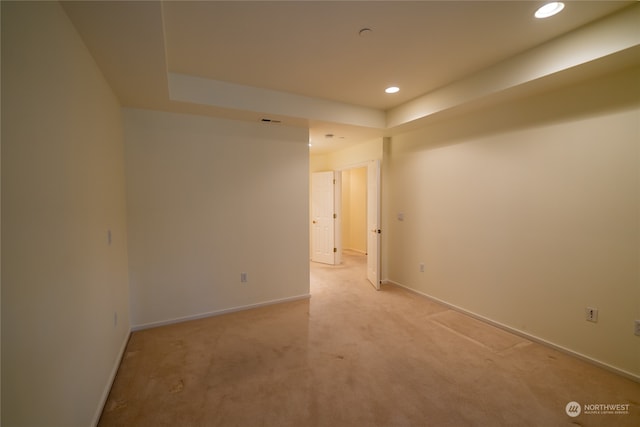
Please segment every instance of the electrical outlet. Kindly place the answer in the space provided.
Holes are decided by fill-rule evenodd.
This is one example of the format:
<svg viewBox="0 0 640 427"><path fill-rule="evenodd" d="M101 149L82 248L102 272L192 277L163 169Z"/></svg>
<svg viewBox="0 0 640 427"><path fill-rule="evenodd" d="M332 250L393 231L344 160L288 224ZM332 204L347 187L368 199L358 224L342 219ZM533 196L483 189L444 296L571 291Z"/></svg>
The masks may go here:
<svg viewBox="0 0 640 427"><path fill-rule="evenodd" d="M585 310L585 316L587 321L596 322L597 322L598 316L598 309L596 308L587 307Z"/></svg>
<svg viewBox="0 0 640 427"><path fill-rule="evenodd" d="M242 272L241 275L240 280L242 283L246 283L248 281L248 277L246 272Z"/></svg>
<svg viewBox="0 0 640 427"><path fill-rule="evenodd" d="M635 320L634 323L634 334L638 336L640 336L640 320Z"/></svg>
<svg viewBox="0 0 640 427"><path fill-rule="evenodd" d="M424 263L420 263L419 266L419 270L420 272L424 272L425 270L425 265Z"/></svg>

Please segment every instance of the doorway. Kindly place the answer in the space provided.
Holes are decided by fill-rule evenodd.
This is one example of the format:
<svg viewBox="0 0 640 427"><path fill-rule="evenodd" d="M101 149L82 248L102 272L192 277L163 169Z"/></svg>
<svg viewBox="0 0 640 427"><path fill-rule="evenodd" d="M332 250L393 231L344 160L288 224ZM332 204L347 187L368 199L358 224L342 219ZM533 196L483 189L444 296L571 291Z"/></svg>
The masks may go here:
<svg viewBox="0 0 640 427"><path fill-rule="evenodd" d="M349 250L366 255L367 261L366 277L376 289L380 289L380 160L375 160L343 170L313 173L311 182L312 218L311 233L312 261L330 264L339 264L343 250Z"/></svg>
<svg viewBox="0 0 640 427"><path fill-rule="evenodd" d="M341 238L343 251L349 251L365 255L367 254L367 167L359 167L342 171L342 189L341 211L337 214L342 218L341 225Z"/></svg>

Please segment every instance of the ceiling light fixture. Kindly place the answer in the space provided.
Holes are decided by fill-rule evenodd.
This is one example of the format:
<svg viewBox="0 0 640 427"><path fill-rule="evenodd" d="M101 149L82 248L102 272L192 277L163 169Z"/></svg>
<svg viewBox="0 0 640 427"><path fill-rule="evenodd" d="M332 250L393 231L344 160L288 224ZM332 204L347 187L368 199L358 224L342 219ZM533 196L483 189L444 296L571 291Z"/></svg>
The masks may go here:
<svg viewBox="0 0 640 427"><path fill-rule="evenodd" d="M558 13L564 9L564 3L560 2L550 2L540 7L535 13L535 17L541 19L550 17Z"/></svg>
<svg viewBox="0 0 640 427"><path fill-rule="evenodd" d="M397 93L400 89L398 87L392 86L385 89L385 92L389 94Z"/></svg>

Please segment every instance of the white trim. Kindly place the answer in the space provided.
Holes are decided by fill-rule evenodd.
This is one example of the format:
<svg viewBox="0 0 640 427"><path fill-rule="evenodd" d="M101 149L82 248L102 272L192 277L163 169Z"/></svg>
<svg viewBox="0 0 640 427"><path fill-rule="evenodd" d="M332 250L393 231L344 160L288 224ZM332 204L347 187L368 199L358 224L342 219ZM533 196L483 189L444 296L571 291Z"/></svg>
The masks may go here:
<svg viewBox="0 0 640 427"><path fill-rule="evenodd" d="M356 249L352 248L343 248L343 252L352 252L359 255L367 255L367 251L365 250Z"/></svg>
<svg viewBox="0 0 640 427"><path fill-rule="evenodd" d="M123 341L114 365L112 369L107 382L104 389L97 408L93 418L92 426L95 427L97 426L105 406L114 381L122 360L128 343L131 335L131 330L126 335Z"/></svg>
<svg viewBox="0 0 640 427"><path fill-rule="evenodd" d="M546 346L575 357L592 364L627 378L640 383L640 376L616 367L562 346L546 340L493 320L437 298L394 281L387 279L382 283L397 286L424 297L466 315L496 327L524 338Z"/></svg>
<svg viewBox="0 0 640 427"><path fill-rule="evenodd" d="M312 296L309 293L301 295L252 304L224 309L193 315L176 318L162 321L152 322L144 324L131 326L132 332L178 323L226 314L251 309L277 304L310 298Z"/></svg>

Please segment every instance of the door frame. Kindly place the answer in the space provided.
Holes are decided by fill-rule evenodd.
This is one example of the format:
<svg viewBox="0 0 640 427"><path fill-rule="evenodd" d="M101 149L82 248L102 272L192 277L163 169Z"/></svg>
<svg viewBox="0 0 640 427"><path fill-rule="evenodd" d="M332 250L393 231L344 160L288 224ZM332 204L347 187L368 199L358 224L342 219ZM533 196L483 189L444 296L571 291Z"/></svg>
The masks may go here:
<svg viewBox="0 0 640 427"><path fill-rule="evenodd" d="M377 291L381 289L381 248L382 244L381 235L381 160L370 160L367 165L367 264L367 278ZM370 196L373 191L376 203L372 205ZM375 249L372 254L370 242ZM371 223L372 217L376 223Z"/></svg>
<svg viewBox="0 0 640 427"><path fill-rule="evenodd" d="M334 212L336 216L334 224L334 243L336 250L334 264L339 265L342 261L343 244L342 239L342 172L354 169L364 168L368 170L369 166L372 162L377 162L378 176L377 175L378 204L377 202L378 230L382 227L381 209L382 201L382 196L381 192L382 180L381 176L382 170L382 160L378 159L373 159L344 166L340 168L333 170L336 184L334 186ZM378 250L377 269L377 274L378 278L377 283L372 283L375 289L379 290L381 285L382 243L379 232L378 234L377 245ZM370 184L369 179L369 175L367 172L367 188ZM369 262L369 254L367 249L367 262ZM367 232L369 232L369 225L367 222ZM312 215L310 215L310 226L311 224ZM365 210L369 210L368 204ZM312 232L310 229L310 237ZM316 172L309 172L312 174Z"/></svg>
<svg viewBox="0 0 640 427"><path fill-rule="evenodd" d="M381 175L382 161L379 159L374 159L347 165L335 170L337 178L336 180L342 182L342 172L354 169L364 168L368 171L371 162L377 162L378 173L376 186L378 186L378 202L376 207L378 219L378 229L381 229L381 206L382 202L381 189ZM381 264L381 260L382 244L379 232L377 239L378 256L376 261L377 265L377 283L371 283L377 291L380 289L381 281L381 274L380 270ZM336 246L338 249L338 254L342 254L342 243L341 239L342 231L342 226L341 222L336 222L336 227L335 232L336 236L340 236L340 243L336 242ZM336 198L336 203L335 207L338 218L341 219L342 215L342 211L341 196ZM367 173L367 189L371 183L369 181L369 173ZM369 252L367 249L367 262L369 262ZM367 218L369 208L367 203L366 209L367 211ZM369 232L369 224L367 224L367 235Z"/></svg>

